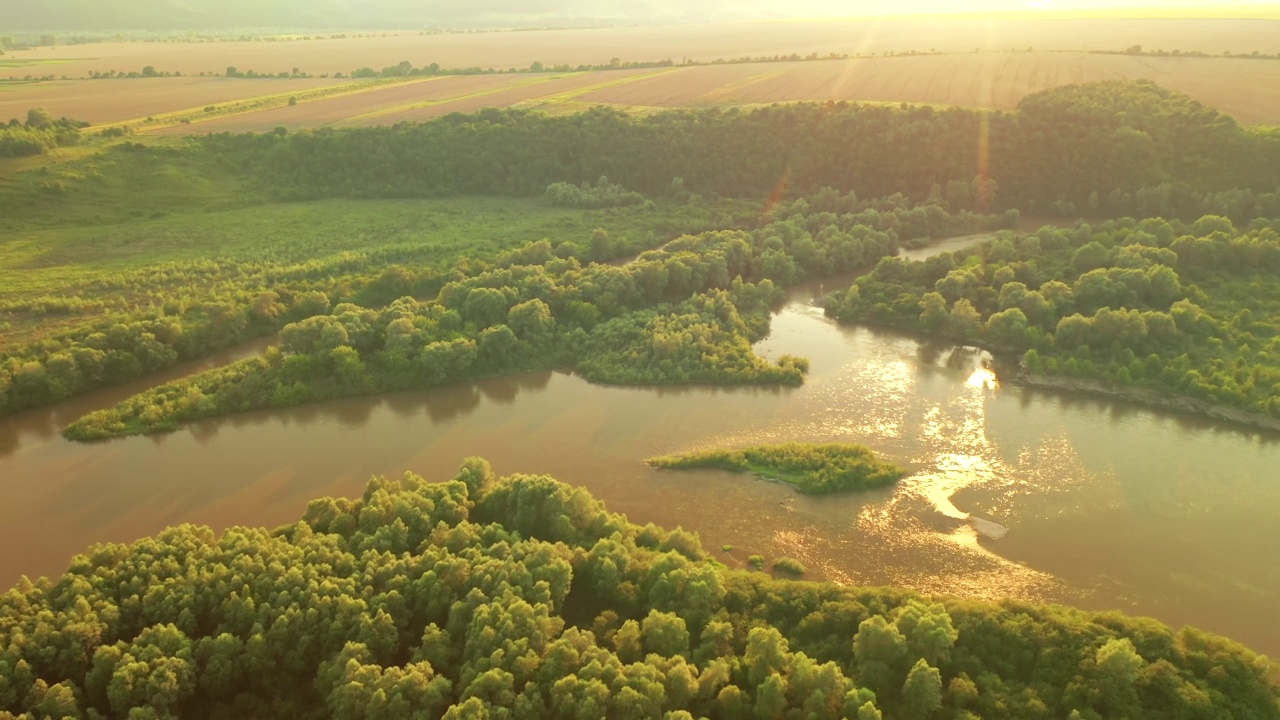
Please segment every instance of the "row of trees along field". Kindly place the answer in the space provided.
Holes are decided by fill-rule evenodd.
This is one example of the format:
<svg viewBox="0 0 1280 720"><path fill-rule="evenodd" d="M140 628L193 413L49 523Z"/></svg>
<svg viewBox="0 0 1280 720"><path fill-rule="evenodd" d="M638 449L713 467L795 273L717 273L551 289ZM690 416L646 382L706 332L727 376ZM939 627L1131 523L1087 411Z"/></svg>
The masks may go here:
<svg viewBox="0 0 1280 720"><path fill-rule="evenodd" d="M623 265L586 263L543 240L498 258L491 267L464 262L431 303L404 297L379 310L348 303L282 329L279 348L267 355L169 383L84 417L67 428L69 438L89 439L170 429L178 422L256 408L291 405L347 395L425 388L456 380L570 366L592 381L623 384L712 383L800 384L808 362L786 356L774 365L755 355L750 344L767 334L770 308L782 298L781 285L867 266L898 251L896 231L876 228L903 224L898 216L923 220L916 232L988 228L1005 220L999 216L955 215L922 209L800 214L789 206L787 217L751 230L716 231L680 237Z"/></svg>
<svg viewBox="0 0 1280 720"><path fill-rule="evenodd" d="M430 123L285 134L212 136L204 142L218 153L237 158L245 170L264 177L281 197L411 197L461 193L538 194L552 182L588 182L603 174L642 194L660 192L673 177L681 177L691 192L758 197L791 189L805 194L826 186L872 198L899 193L921 200L954 181L993 178L1002 187L998 198L980 192L955 199L968 208L1014 208L1033 213L1148 214L1196 217L1208 211L1230 215L1239 221L1280 214L1280 130L1239 127L1234 120L1181 95L1147 82L1112 81L1064 87L1028 96L1013 113L836 103L786 105L754 110L679 111L636 117L601 108L572 116L551 117L518 110L489 110L473 115L454 115Z"/></svg>
<svg viewBox="0 0 1280 720"><path fill-rule="evenodd" d="M693 534L632 525L583 491L541 475L496 478L485 461L470 458L453 481L431 484L415 476L371 481L361 499L316 499L300 521L274 530L233 528L219 535L203 527L180 526L130 545L95 545L56 580L25 581L0 597L0 717L141 718L583 718L665 718L927 719L1280 718L1272 664L1233 642L1188 628L1175 632L1155 621L1007 601L999 604L920 597L904 591L773 580L763 573L730 571L706 558Z"/></svg>
<svg viewBox="0 0 1280 720"><path fill-rule="evenodd" d="M830 296L826 311L843 321L880 323L943 335L1021 354L1028 372L1101 380L1121 385L1151 388L1280 418L1280 221L1256 221L1242 232L1224 217L1206 216L1190 224L1160 219L1110 221L1097 225L1081 224L1072 229L1044 228L1029 236L996 239L971 250L914 263L888 258L844 292Z"/></svg>

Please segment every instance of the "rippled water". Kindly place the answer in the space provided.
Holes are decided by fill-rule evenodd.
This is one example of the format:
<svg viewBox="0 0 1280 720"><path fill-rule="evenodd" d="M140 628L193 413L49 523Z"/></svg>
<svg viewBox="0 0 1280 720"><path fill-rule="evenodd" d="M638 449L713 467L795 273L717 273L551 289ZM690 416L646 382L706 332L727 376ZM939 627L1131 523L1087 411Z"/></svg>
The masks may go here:
<svg viewBox="0 0 1280 720"><path fill-rule="evenodd" d="M634 521L695 529L727 564L742 565L749 554L797 556L817 576L844 583L908 586L922 591L991 599L1007 597L1117 609L1211 629L1276 655L1280 653L1280 448L1275 437L1123 404L1013 387L988 374L985 354L890 332L834 325L812 303L827 287L798 288L757 350L764 355L799 354L811 359L811 375L803 388L616 388L593 386L567 373L540 373L377 398L350 399L288 410L251 413L197 424L169 435L84 445L65 442L55 433L59 423L121 394L120 390L58 409L0 420L0 477L7 497L0 514L0 587L25 574L57 574L92 541L129 541L175 523L274 525L297 519L309 499L322 495L358 495L369 475L411 471L433 478L448 478L467 455L487 456L500 473L546 473L586 488ZM811 499L777 484L719 471L661 472L642 463L648 457L700 448L788 441L860 442L909 467L913 474L892 489Z"/></svg>

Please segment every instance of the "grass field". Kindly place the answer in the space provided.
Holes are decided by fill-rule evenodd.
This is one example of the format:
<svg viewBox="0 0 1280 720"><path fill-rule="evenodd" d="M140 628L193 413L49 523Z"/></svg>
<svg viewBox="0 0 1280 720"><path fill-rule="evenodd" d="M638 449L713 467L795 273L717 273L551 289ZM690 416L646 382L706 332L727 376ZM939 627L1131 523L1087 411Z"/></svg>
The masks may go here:
<svg viewBox="0 0 1280 720"><path fill-rule="evenodd" d="M347 72L366 66L378 69L407 60L418 66L436 62L445 67L527 68L534 60L548 64L604 64L616 57L626 61L732 59L747 56L854 54L937 50L947 52L1036 48L1043 50L1120 50L1136 44L1155 49L1224 53L1280 52L1280 23L1273 20L1117 19L1044 19L924 18L851 21L701 24L672 26L423 35L413 32L396 32L356 38L282 42L174 43L123 43L46 47L9 53L7 60L68 59L55 72L81 78L93 71L140 71L146 64L167 72L222 74L229 65L271 74L296 68L315 75ZM21 77L33 71L25 68L0 68L0 76Z"/></svg>
<svg viewBox="0 0 1280 720"><path fill-rule="evenodd" d="M244 179L199 154L164 151L175 140L150 140L155 149L139 155L111 147L77 148L41 158L0 162L0 351L80 325L104 314L135 312L179 293L198 302L226 296L242 286L271 286L271 277L285 277L303 265L330 262L353 253L368 255L378 269L395 261L429 266L446 265L463 256L485 257L544 238L587 245L595 228L604 228L613 237L640 245L702 225L714 207L679 206L652 213L641 209L577 210L545 207L530 199L494 198L457 198L434 200L331 200L302 203L266 203ZM32 312L31 308L78 298L85 302L56 313Z"/></svg>

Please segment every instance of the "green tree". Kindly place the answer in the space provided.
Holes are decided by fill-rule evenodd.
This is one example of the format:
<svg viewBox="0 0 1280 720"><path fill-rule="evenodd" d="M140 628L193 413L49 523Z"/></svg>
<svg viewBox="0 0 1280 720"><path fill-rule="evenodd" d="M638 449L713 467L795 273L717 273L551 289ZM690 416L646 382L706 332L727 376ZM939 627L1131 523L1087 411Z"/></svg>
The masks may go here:
<svg viewBox="0 0 1280 720"><path fill-rule="evenodd" d="M861 622L853 643L854 655L858 664L858 675L863 685L878 693L883 693L888 690L896 690L902 676L901 667L908 651L906 639L895 625L890 624L883 616L877 615Z"/></svg>
<svg viewBox="0 0 1280 720"><path fill-rule="evenodd" d="M940 672L923 659L919 659L909 672L902 688L903 707L908 717L926 719L942 708L942 684Z"/></svg>
<svg viewBox="0 0 1280 720"><path fill-rule="evenodd" d="M961 337L975 337L982 327L982 319L980 314L970 301L964 297L954 302L950 316L950 328L951 332Z"/></svg>
<svg viewBox="0 0 1280 720"><path fill-rule="evenodd" d="M666 657L679 656L689 657L689 634L684 620L675 614L652 610L641 624L641 637L646 651Z"/></svg>
<svg viewBox="0 0 1280 720"><path fill-rule="evenodd" d="M513 306L508 313L507 324L519 339L535 342L543 342L550 339L555 329L555 322L552 316L551 308L541 299L535 299Z"/></svg>
<svg viewBox="0 0 1280 720"><path fill-rule="evenodd" d="M506 296L498 289L483 287L473 289L469 291L461 308L462 317L479 328L483 328L503 323L507 320L508 304Z"/></svg>
<svg viewBox="0 0 1280 720"><path fill-rule="evenodd" d="M986 324L985 329L986 335L1001 346L1012 348L1021 348L1026 346L1029 323L1021 308L1014 307L991 315Z"/></svg>
<svg viewBox="0 0 1280 720"><path fill-rule="evenodd" d="M920 304L921 310L920 319L926 330L935 331L945 328L950 317L946 299L939 292L931 292L925 294L921 299Z"/></svg>
<svg viewBox="0 0 1280 720"><path fill-rule="evenodd" d="M1100 268L1106 267L1110 262L1110 251L1105 247L1096 241L1087 243L1075 251L1071 258L1071 265L1081 274Z"/></svg>
<svg viewBox="0 0 1280 720"><path fill-rule="evenodd" d="M26 123L27 127L40 130L50 129L54 124L54 120L51 114L46 110L42 108L32 108L28 111Z"/></svg>

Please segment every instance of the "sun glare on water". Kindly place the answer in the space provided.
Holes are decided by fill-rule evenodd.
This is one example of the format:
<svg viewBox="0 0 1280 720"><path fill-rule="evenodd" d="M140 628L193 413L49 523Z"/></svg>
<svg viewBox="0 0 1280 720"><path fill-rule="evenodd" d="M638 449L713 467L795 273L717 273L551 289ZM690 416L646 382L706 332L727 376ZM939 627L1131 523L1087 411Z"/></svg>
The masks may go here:
<svg viewBox="0 0 1280 720"><path fill-rule="evenodd" d="M971 387L987 390L999 390L999 380L995 372L987 368L981 367L974 370L965 383Z"/></svg>

